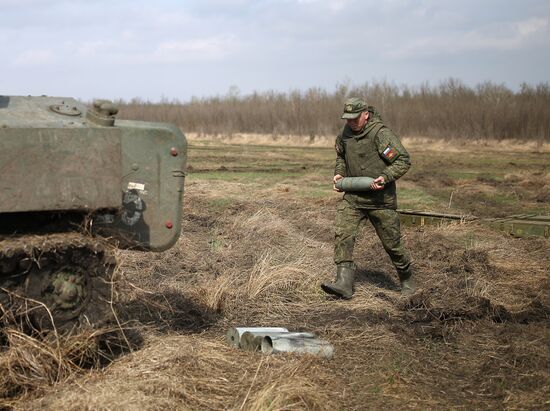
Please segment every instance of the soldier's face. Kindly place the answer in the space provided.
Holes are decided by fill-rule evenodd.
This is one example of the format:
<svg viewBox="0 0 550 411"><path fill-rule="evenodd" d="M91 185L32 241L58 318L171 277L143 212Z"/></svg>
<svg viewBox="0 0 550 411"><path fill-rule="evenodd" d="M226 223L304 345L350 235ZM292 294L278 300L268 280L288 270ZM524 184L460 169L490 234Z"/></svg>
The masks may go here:
<svg viewBox="0 0 550 411"><path fill-rule="evenodd" d="M363 111L357 118L353 119L349 119L348 118L347 123L352 130L355 131L359 131L363 129L367 122L369 117L369 112L367 111Z"/></svg>

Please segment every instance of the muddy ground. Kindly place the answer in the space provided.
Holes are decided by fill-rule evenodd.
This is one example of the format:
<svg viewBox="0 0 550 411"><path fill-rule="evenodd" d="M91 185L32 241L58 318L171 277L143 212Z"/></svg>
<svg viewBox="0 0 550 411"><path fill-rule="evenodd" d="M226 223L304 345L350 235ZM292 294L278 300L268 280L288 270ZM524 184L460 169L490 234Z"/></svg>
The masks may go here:
<svg viewBox="0 0 550 411"><path fill-rule="evenodd" d="M125 352L97 361L61 369L65 363L54 355L46 361L38 355L28 360L36 344L13 334L0 357L2 400L5 409L214 409L279 410L286 409L547 409L550 405L550 240L542 238L513 238L475 223L403 229L404 240L414 258L420 290L410 298L401 298L395 273L373 230L366 225L355 251L359 272L355 297L350 301L333 300L320 291L319 283L332 279L332 226L339 195L330 191L333 156L331 148L246 145L194 141L189 152L190 172L187 182L182 237L173 249L160 254L119 251L117 315L126 330ZM550 214L548 194L550 153L499 151L487 161L477 149L437 147L427 150L425 144L411 145L414 167L400 183L401 207L487 216L529 212ZM335 355L331 360L295 355L270 356L233 349L223 338L228 328L236 326L282 326L296 331L311 331L335 345Z"/></svg>

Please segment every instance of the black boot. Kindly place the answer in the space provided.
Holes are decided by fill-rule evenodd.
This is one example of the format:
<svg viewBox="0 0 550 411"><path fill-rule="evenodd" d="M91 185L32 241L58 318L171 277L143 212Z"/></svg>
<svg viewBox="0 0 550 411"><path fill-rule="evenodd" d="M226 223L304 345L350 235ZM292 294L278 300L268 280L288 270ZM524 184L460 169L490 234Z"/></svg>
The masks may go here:
<svg viewBox="0 0 550 411"><path fill-rule="evenodd" d="M326 293L331 294L344 299L351 299L354 291L353 287L355 279L355 267L353 263L342 263L337 265L336 280L332 283L325 283L321 284L321 287Z"/></svg>
<svg viewBox="0 0 550 411"><path fill-rule="evenodd" d="M401 295L405 296L409 296L413 294L416 290L416 286L414 278L412 269L408 268L410 269L403 271L398 271L398 275L400 280L401 288Z"/></svg>

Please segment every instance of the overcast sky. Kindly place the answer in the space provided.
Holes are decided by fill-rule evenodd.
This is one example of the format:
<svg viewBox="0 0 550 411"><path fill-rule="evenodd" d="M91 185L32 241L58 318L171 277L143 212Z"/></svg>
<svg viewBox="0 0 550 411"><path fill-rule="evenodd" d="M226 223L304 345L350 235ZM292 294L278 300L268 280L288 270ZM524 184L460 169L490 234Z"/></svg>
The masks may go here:
<svg viewBox="0 0 550 411"><path fill-rule="evenodd" d="M550 81L550 0L224 0L0 0L0 47L3 56L0 74L0 94L72 96L86 100L97 97L130 99L136 97L157 101L161 98L187 100L194 96L201 97L226 94L231 86L237 86L241 94L271 90L282 91L320 87L332 92L338 83L362 84L367 81L386 81L414 86L426 81L433 85L452 76L472 85L489 80L515 88L522 82L535 83Z"/></svg>

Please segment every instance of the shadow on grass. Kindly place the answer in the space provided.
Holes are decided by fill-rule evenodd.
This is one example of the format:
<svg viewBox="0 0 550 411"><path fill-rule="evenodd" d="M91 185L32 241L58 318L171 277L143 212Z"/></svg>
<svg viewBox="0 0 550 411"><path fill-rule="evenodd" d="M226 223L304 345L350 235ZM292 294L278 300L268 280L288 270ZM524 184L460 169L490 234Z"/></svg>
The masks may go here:
<svg viewBox="0 0 550 411"><path fill-rule="evenodd" d="M220 315L209 309L198 304L182 292L171 290L164 293L146 294L141 294L125 304L121 307L121 311L125 319L129 321L136 321L142 325L147 326L152 326L162 330L196 333L206 330L216 323Z"/></svg>
<svg viewBox="0 0 550 411"><path fill-rule="evenodd" d="M377 287L382 288L393 291L399 291L400 287L396 281L397 276L388 274L384 272L380 271L358 268L356 271L356 283L369 283Z"/></svg>

